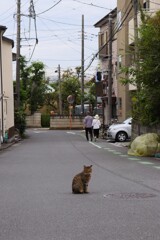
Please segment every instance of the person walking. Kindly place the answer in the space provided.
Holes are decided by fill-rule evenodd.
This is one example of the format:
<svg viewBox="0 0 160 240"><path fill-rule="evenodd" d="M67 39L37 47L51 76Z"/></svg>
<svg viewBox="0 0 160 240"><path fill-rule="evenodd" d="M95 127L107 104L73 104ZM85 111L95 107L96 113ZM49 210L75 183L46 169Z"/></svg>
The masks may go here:
<svg viewBox="0 0 160 240"><path fill-rule="evenodd" d="M83 124L84 122L85 133L87 141L89 141L89 134L90 136L90 140L92 141L93 140L93 136L92 125L93 118L90 114L90 112L87 112L87 114L84 119Z"/></svg>
<svg viewBox="0 0 160 240"><path fill-rule="evenodd" d="M93 131L94 137L95 142L99 137L99 131L101 124L101 122L100 122L98 114L97 113L94 117L94 118L92 122Z"/></svg>

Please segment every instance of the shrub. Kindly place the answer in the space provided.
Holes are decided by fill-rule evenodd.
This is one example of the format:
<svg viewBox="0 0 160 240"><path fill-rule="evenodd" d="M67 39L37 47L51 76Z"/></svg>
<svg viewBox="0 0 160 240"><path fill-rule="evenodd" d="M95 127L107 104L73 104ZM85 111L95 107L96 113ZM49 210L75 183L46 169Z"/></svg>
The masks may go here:
<svg viewBox="0 0 160 240"><path fill-rule="evenodd" d="M26 121L25 116L26 116L23 110L19 110L15 111L15 128L18 129L19 133L21 137L23 136L26 128Z"/></svg>
<svg viewBox="0 0 160 240"><path fill-rule="evenodd" d="M50 127L50 115L48 114L42 114L41 117L41 126L44 127Z"/></svg>

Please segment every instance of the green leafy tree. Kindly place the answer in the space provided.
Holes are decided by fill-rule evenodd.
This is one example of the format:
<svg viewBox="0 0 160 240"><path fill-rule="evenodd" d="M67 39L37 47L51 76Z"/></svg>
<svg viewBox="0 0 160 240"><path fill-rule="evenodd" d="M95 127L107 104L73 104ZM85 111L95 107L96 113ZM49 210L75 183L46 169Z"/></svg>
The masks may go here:
<svg viewBox="0 0 160 240"><path fill-rule="evenodd" d="M96 91L95 80L94 78L89 81L85 83L85 89L88 89L87 93L86 91L85 94L85 101L92 105L91 109L94 109L96 102Z"/></svg>
<svg viewBox="0 0 160 240"><path fill-rule="evenodd" d="M58 82L56 82L49 85L56 91L52 92L47 91L47 93L45 95L45 100L44 104L46 105L50 112L51 111L57 111L57 100L59 96L58 95L59 89Z"/></svg>
<svg viewBox="0 0 160 240"><path fill-rule="evenodd" d="M31 112L32 115L35 112L44 105L45 100L46 84L44 77L44 64L41 62L33 62L29 68L29 72L30 74L28 87L27 94L28 94L27 99L28 97L27 103Z"/></svg>
<svg viewBox="0 0 160 240"><path fill-rule="evenodd" d="M28 63L25 57L23 56L21 56L20 59L20 108L25 110L27 106L28 91L30 75L30 66L29 68Z"/></svg>
<svg viewBox="0 0 160 240"><path fill-rule="evenodd" d="M127 77L122 80L123 85L124 84L130 83L138 87L132 97L133 101L133 117L137 119L144 124L154 124L160 122L160 114L159 110L160 100L160 10L153 17L145 16L143 13L142 23L139 29L139 37L136 43L138 48L138 57L137 62L133 60L133 65L128 68L123 68L123 72L125 72Z"/></svg>
<svg viewBox="0 0 160 240"><path fill-rule="evenodd" d="M76 104L80 104L81 94L81 88L80 83L77 77L70 75L66 77L62 80L61 85L62 101L63 108L63 112L67 114L68 112L68 105L69 105L67 101L67 97L70 95L73 95L74 97L74 104L73 108Z"/></svg>
<svg viewBox="0 0 160 240"><path fill-rule="evenodd" d="M79 78L81 71L81 66L77 66L75 69L77 74L78 79Z"/></svg>

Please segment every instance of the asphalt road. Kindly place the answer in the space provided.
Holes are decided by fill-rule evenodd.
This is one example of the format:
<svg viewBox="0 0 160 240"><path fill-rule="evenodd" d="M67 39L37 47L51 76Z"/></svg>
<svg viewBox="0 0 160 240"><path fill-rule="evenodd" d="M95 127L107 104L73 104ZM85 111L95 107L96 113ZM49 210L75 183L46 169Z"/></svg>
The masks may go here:
<svg viewBox="0 0 160 240"><path fill-rule="evenodd" d="M127 155L127 148L120 145L101 140L95 143L87 142L83 133L76 131L52 131L46 130L34 129L27 131L27 138L5 150L0 152L0 240L111 240L159 240L160 218L160 160L152 158L140 158ZM87 165L93 164L93 172L89 188L90 194L74 195L71 191L71 185L73 176L82 170L84 164Z"/></svg>

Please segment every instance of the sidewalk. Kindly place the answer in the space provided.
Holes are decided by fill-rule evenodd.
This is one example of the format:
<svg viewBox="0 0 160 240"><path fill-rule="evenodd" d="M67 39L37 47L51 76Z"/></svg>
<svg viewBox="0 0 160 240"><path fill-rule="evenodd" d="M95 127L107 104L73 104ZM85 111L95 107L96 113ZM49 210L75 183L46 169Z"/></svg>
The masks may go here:
<svg viewBox="0 0 160 240"><path fill-rule="evenodd" d="M1 143L0 147L0 151L4 150L8 148L14 144L15 144L15 140L14 142L8 143Z"/></svg>
<svg viewBox="0 0 160 240"><path fill-rule="evenodd" d="M0 147L0 151L4 150L10 147L14 144L22 140L22 139L17 137L16 135L15 138L12 142L1 143Z"/></svg>

